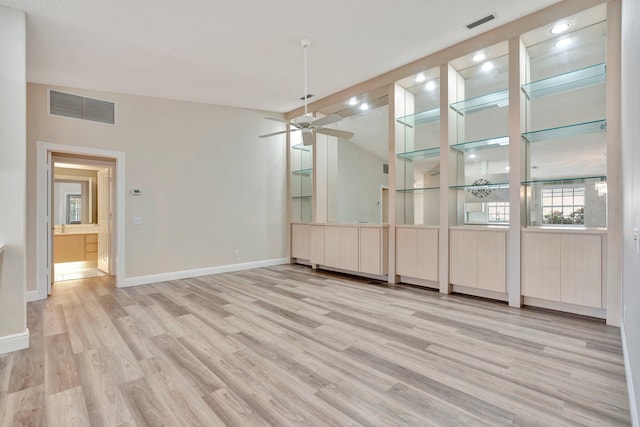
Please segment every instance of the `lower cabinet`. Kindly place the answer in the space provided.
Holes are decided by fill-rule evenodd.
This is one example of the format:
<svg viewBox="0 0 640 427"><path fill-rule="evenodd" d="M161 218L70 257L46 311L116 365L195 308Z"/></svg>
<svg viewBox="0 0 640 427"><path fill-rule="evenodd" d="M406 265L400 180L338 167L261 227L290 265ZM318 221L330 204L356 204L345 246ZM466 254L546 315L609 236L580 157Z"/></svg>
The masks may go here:
<svg viewBox="0 0 640 427"><path fill-rule="evenodd" d="M438 228L410 227L398 227L396 230L396 274L402 276L433 281L438 281Z"/></svg>
<svg viewBox="0 0 640 427"><path fill-rule="evenodd" d="M291 257L296 259L309 260L310 258L310 225L308 224L293 223L291 226Z"/></svg>
<svg viewBox="0 0 640 427"><path fill-rule="evenodd" d="M457 285L504 293L506 289L506 231L500 230L478 230L450 229L450 283Z"/></svg>
<svg viewBox="0 0 640 427"><path fill-rule="evenodd" d="M54 263L58 263L97 260L97 234L54 234L53 257Z"/></svg>
<svg viewBox="0 0 640 427"><path fill-rule="evenodd" d="M597 308L602 308L602 250L603 240L601 235L553 232L523 232L522 243L522 294L527 297L537 298L559 302Z"/></svg>
<svg viewBox="0 0 640 427"><path fill-rule="evenodd" d="M318 265L356 272L378 275L386 275L388 268L388 226L337 225L309 224L310 247L309 254L311 263Z"/></svg>

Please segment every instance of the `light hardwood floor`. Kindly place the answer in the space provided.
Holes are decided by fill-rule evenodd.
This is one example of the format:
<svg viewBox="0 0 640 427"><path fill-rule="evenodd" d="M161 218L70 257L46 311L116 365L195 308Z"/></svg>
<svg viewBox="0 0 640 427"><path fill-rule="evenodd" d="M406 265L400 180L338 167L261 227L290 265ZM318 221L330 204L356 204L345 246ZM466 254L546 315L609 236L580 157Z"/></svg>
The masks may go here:
<svg viewBox="0 0 640 427"><path fill-rule="evenodd" d="M273 425L326 426L361 425L375 426L630 425L619 330L594 320L530 309L512 309L504 304L403 286L394 287L298 266L280 266L116 290L108 276L58 283L49 299L27 305L31 348L0 357L0 426L108 426Z"/></svg>

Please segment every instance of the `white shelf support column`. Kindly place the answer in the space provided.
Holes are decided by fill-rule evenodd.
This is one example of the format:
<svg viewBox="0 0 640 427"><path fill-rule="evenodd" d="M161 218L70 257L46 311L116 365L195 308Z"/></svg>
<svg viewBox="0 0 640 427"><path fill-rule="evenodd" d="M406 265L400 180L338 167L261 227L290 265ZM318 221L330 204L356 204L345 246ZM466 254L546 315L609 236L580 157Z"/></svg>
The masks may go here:
<svg viewBox="0 0 640 427"><path fill-rule="evenodd" d="M520 186L526 175L525 160L525 149L521 134L526 112L526 100L521 90L521 85L527 81L527 50L520 38L516 37L509 40L509 175L509 205L510 213L509 232L507 236L507 263L506 280L509 305L513 307L521 307L522 303L521 288L521 227L526 224L526 217L524 187Z"/></svg>

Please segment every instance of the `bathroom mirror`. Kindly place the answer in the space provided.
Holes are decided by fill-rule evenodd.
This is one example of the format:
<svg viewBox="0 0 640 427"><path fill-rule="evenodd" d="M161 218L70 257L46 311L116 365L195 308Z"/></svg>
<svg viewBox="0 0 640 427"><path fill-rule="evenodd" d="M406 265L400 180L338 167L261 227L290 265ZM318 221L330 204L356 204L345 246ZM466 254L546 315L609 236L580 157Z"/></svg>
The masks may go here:
<svg viewBox="0 0 640 427"><path fill-rule="evenodd" d="M56 167L54 171L53 206L54 225L91 224L97 224L97 172L93 170L71 169L60 168Z"/></svg>

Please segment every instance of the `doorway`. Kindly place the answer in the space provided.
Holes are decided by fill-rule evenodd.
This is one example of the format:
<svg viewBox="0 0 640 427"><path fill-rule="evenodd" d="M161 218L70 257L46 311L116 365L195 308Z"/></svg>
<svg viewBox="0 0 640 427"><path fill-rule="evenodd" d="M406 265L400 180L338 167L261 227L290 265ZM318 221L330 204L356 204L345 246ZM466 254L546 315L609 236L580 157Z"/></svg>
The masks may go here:
<svg viewBox="0 0 640 427"><path fill-rule="evenodd" d="M75 265L69 264L68 267L90 268L91 272L84 271L85 274L109 274L115 276L116 287L124 286L124 247L122 243L124 235L124 197L125 153L106 150L38 142L36 163L37 173L36 217L36 295L31 295L30 300L45 299L51 292L51 286L55 279L54 265L61 255L54 253L55 246L64 247L64 262L79 262L84 264ZM64 198L64 204L66 209L68 197L71 212L65 212L64 232L60 232L63 224L55 224L55 186L54 171L56 162L74 166L66 169L94 169L96 174L89 179L73 179L80 182L80 186L68 191ZM110 207L101 215L98 206L101 193L108 196L106 201ZM100 191L99 186L105 184L110 191ZM91 194L93 198L83 199L83 188L86 194ZM67 178L79 174L67 171ZM64 236L65 242L61 240L59 236ZM65 279L64 269L61 278ZM54 244L57 237L59 245ZM90 223L83 224L83 219ZM65 218L69 218L68 225ZM78 260L81 256L85 259Z"/></svg>
<svg viewBox="0 0 640 427"><path fill-rule="evenodd" d="M110 249L112 245L112 227L109 220L112 216L113 172L116 163L111 159L104 159L80 157L68 157L54 153L52 157L53 171L53 186L51 190L51 200L53 224L53 283L83 278L110 275L112 271L110 259Z"/></svg>

